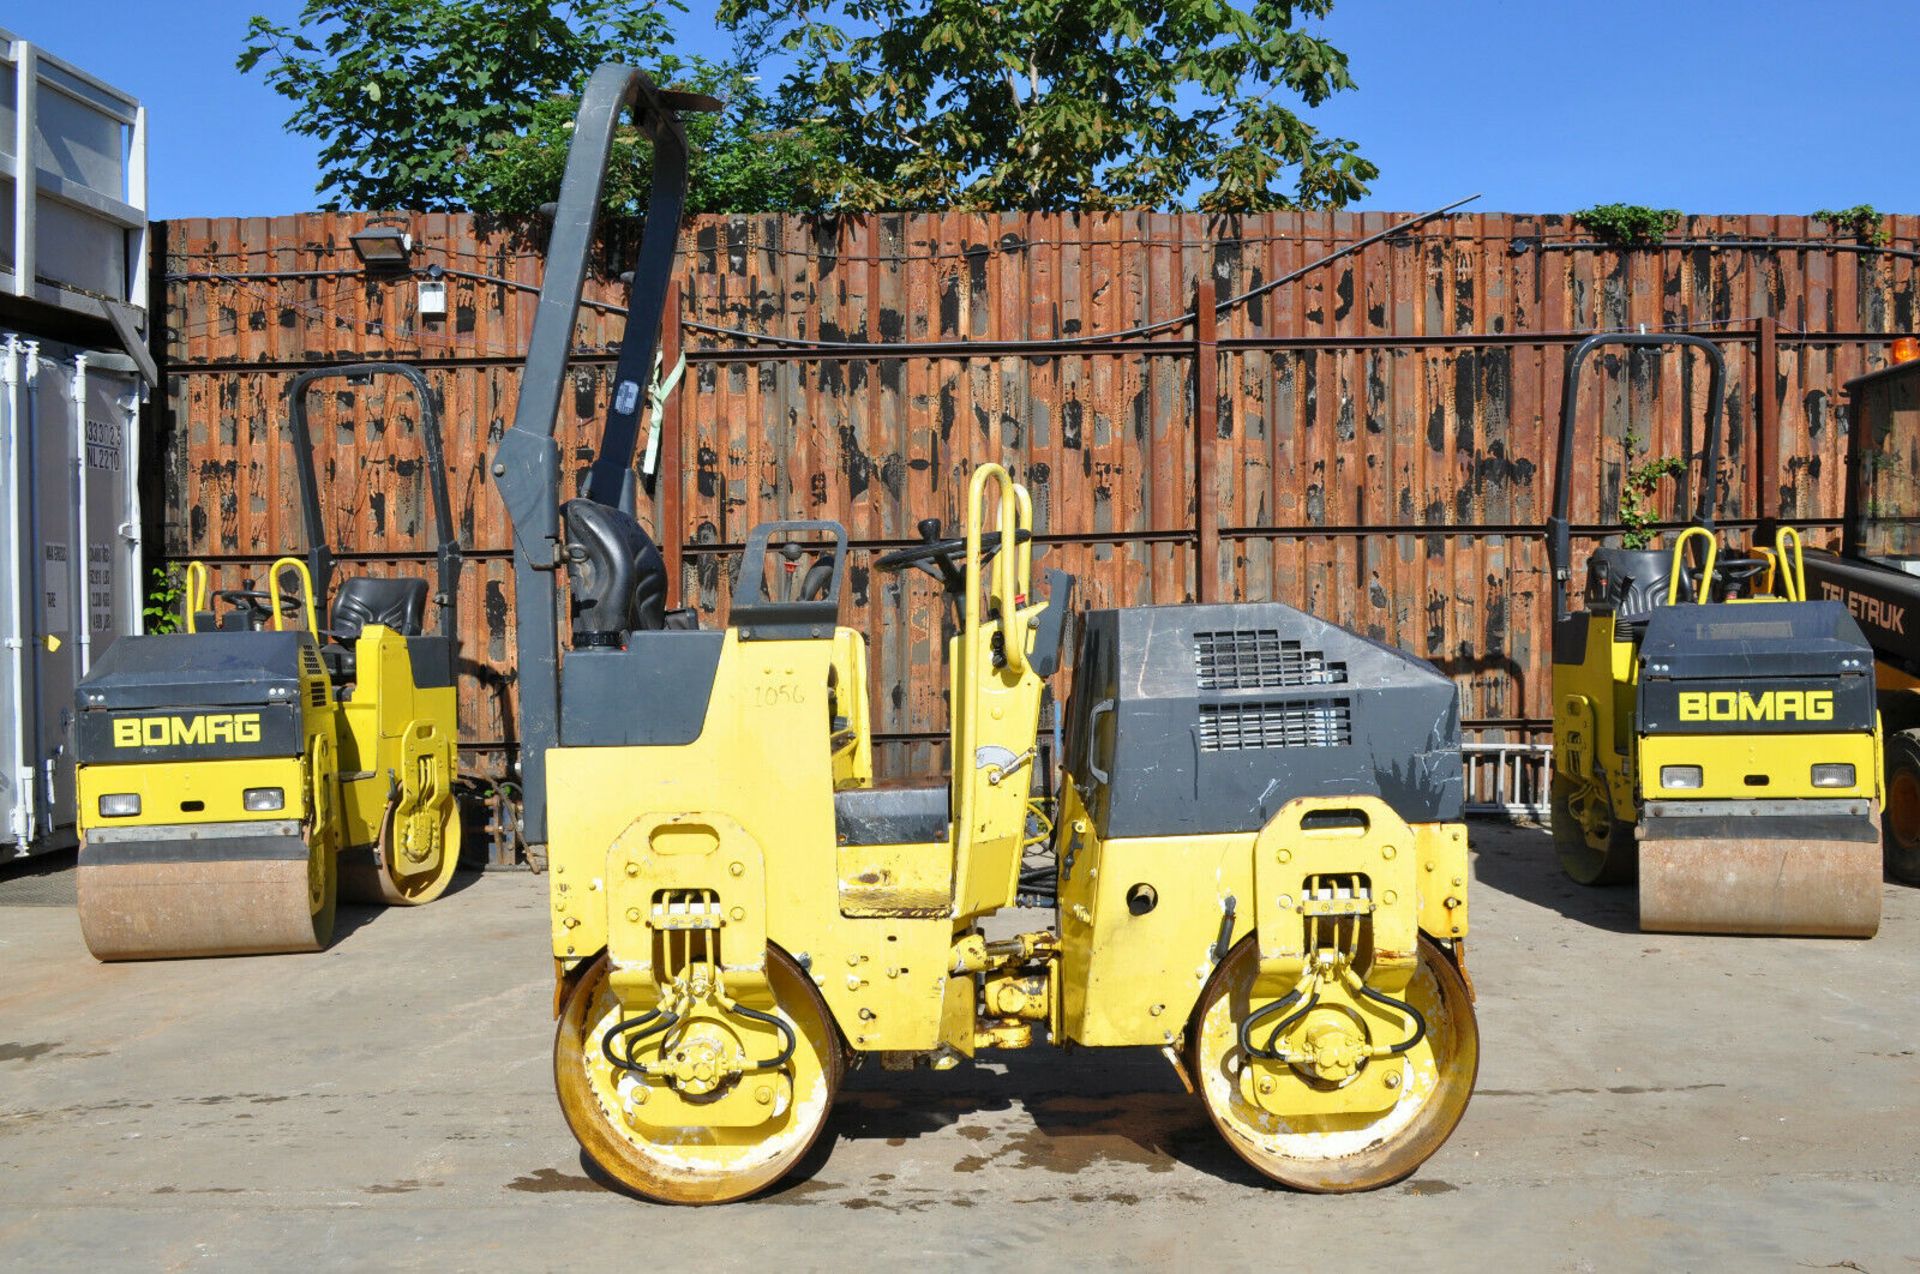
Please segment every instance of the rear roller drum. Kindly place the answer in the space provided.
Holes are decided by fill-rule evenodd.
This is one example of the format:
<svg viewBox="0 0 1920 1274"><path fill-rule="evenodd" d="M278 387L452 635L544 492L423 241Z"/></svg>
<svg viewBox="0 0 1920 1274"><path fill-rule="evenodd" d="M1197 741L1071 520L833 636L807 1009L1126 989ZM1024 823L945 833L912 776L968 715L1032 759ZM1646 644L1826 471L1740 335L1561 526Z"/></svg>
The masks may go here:
<svg viewBox="0 0 1920 1274"><path fill-rule="evenodd" d="M1610 807L1604 811L1604 828L1590 825L1575 812L1574 801L1582 791L1556 771L1551 782L1551 830L1564 872L1578 883L1597 886L1631 884L1637 879L1638 851L1634 827L1613 817ZM1605 801L1604 793L1590 786L1585 789L1589 800Z"/></svg>
<svg viewBox="0 0 1920 1274"><path fill-rule="evenodd" d="M1886 775L1886 801L1883 826L1886 872L1894 879L1907 884L1920 885L1920 741L1912 731L1889 734L1885 741Z"/></svg>
<svg viewBox="0 0 1920 1274"><path fill-rule="evenodd" d="M759 1125L740 1128L697 1126L656 1128L633 1116L637 1079L610 1064L601 1044L608 1029L621 1019L621 1006L608 987L608 958L603 954L572 980L563 1004L554 1047L555 1086L568 1124L588 1156L605 1173L630 1190L661 1203L717 1204L744 1198L778 1181L798 1163L822 1132L845 1068L844 1044L826 1006L809 977L780 950L768 948L768 976L780 1016L795 1030L795 1046L785 1068L791 1076L791 1101Z"/></svg>
<svg viewBox="0 0 1920 1274"><path fill-rule="evenodd" d="M343 852L341 864L341 893L350 902L392 906L417 906L436 900L446 891L458 866L462 826L459 800L449 797L441 814L441 846L438 860L425 870L405 872L406 859L395 842L396 809L390 804L382 821L378 841L374 846Z"/></svg>
<svg viewBox="0 0 1920 1274"><path fill-rule="evenodd" d="M1404 1054L1369 1061L1366 1067L1396 1067L1402 1076L1397 1103L1376 1113L1282 1117L1248 1101L1238 1075L1245 1062L1238 1041L1238 1026L1249 1014L1249 998L1258 966L1257 945L1251 936L1239 943L1215 971L1201 997L1190 1034L1189 1061L1192 1076L1212 1120L1231 1147L1257 1171L1291 1188L1318 1193L1352 1192L1392 1184L1413 1172L1447 1140L1467 1107L1478 1072L1478 1031L1466 985L1449 956L1422 934L1419 943L1419 966L1404 998L1426 1019L1426 1036Z"/></svg>

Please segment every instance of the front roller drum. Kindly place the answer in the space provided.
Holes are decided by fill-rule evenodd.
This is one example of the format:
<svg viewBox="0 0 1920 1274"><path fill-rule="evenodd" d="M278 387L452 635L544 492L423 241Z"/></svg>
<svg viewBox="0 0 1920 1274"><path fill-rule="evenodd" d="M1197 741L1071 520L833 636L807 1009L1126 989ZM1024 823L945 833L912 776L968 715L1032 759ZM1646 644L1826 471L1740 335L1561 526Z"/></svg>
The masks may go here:
<svg viewBox="0 0 1920 1274"><path fill-rule="evenodd" d="M1556 771L1552 776L1550 792L1551 832L1561 864L1568 877L1583 885L1606 886L1632 883L1636 879L1638 854L1633 825L1614 818L1603 787L1596 783L1578 785Z"/></svg>
<svg viewBox="0 0 1920 1274"><path fill-rule="evenodd" d="M1470 995L1460 972L1446 952L1423 934L1419 939L1419 965L1403 997L1426 1020L1426 1037L1404 1054L1369 1061L1366 1068L1392 1067L1400 1097L1387 1109L1362 1113L1279 1116L1247 1099L1239 1073L1249 1063L1239 1049L1238 1028L1249 1012L1259 961L1255 937L1244 938L1218 967L1203 992L1189 1035L1189 1071L1214 1124L1234 1151L1259 1172L1289 1187L1314 1193L1345 1193L1389 1185L1412 1173L1444 1144L1465 1112L1477 1077L1479 1037Z"/></svg>
<svg viewBox="0 0 1920 1274"><path fill-rule="evenodd" d="M791 1078L790 1093L763 1123L747 1127L682 1126L659 1128L636 1116L637 1080L609 1063L602 1045L606 1033L623 1015L608 982L609 962L604 953L573 977L565 993L555 1040L554 1063L557 1094L568 1125L594 1165L620 1185L654 1201L685 1204L724 1203L746 1197L778 1181L802 1159L821 1133L846 1068L845 1044L813 982L784 952L769 946L766 969L778 1013L795 1031L795 1048L784 1068Z"/></svg>
<svg viewBox="0 0 1920 1274"><path fill-rule="evenodd" d="M1794 839L1783 837L1643 837L1640 846L1640 928L1646 932L1871 938L1880 926L1882 892L1882 851L1876 827L1868 839Z"/></svg>
<svg viewBox="0 0 1920 1274"><path fill-rule="evenodd" d="M343 850L340 855L340 893L349 902L391 906L419 906L439 898L449 886L459 863L462 823L459 801L449 794L437 815L438 854L428 851L417 854L426 861L417 866L396 833L397 820L395 804L388 805L376 844Z"/></svg>
<svg viewBox="0 0 1920 1274"><path fill-rule="evenodd" d="M200 828L185 836L140 838L140 828L119 829L110 841L100 832L90 833L79 854L76 881L80 927L91 954L105 961L320 951L332 937L338 886L334 853L313 845L299 824L287 824L270 829Z"/></svg>

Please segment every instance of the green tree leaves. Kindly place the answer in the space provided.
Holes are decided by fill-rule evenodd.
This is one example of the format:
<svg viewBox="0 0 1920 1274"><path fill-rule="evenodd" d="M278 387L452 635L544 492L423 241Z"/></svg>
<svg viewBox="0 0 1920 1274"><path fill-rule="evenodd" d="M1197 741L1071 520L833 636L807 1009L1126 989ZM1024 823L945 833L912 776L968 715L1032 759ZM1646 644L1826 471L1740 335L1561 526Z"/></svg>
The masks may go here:
<svg viewBox="0 0 1920 1274"><path fill-rule="evenodd" d="M725 97L729 108L719 116L695 116L686 122L696 150L689 205L696 211L784 210L802 206L796 174L808 162L806 130L774 130L765 117L766 107L743 68L676 56L670 49L678 2L637 4L605 0L309 0L292 28L254 17L237 64L242 71L260 70L269 86L296 106L287 128L322 141L319 191L329 207L432 209L466 208L506 217L530 213L557 195L578 91L593 67L619 60L649 70L657 81ZM605 204L619 214L644 208L650 164L647 141L626 129L618 142Z"/></svg>
<svg viewBox="0 0 1920 1274"><path fill-rule="evenodd" d="M576 92L595 64L614 59L647 69L658 81L724 98L726 111L686 121L697 150L688 205L695 211L854 211L945 207L1036 210L1198 207L1221 211L1340 206L1363 194L1378 172L1350 140L1321 134L1300 112L1353 87L1345 54L1302 25L1327 13L1334 0L1026 0L722 0L720 14L743 49L782 48L793 69L770 96L761 92L752 66L681 57L672 50L680 0L309 0L291 27L253 17L238 62L295 105L288 129L322 141L319 189L334 207L445 209L524 215L556 194ZM646 140L623 136L608 204L620 212L645 204Z"/></svg>
<svg viewBox="0 0 1920 1274"><path fill-rule="evenodd" d="M1345 55L1299 23L1328 13L1333 0L1257 0L1248 8L1216 0L722 0L721 17L735 26L762 23L796 61L774 100L773 116L789 124L811 121L831 139L832 149L803 178L822 206L854 210L937 207L1032 209L1174 207L1194 202L1208 211L1339 206L1365 193L1378 171L1349 140L1321 134L1297 112L1353 87Z"/></svg>

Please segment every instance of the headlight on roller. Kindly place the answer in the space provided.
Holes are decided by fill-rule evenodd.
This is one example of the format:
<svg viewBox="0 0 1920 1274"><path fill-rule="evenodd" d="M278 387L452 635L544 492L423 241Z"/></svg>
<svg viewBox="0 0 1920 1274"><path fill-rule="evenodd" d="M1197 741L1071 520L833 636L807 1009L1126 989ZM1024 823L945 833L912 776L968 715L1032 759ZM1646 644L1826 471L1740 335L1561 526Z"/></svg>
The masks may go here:
<svg viewBox="0 0 1920 1274"><path fill-rule="evenodd" d="M1856 770L1854 765L1849 763L1828 763L1811 766L1811 783L1815 788L1850 788L1856 785Z"/></svg>
<svg viewBox="0 0 1920 1274"><path fill-rule="evenodd" d="M1664 765L1660 772L1660 782L1662 787L1668 789L1699 789L1703 783L1703 767L1695 765Z"/></svg>
<svg viewBox="0 0 1920 1274"><path fill-rule="evenodd" d="M98 801L98 808L100 816L117 818L138 816L141 811L141 799L138 793L124 793L120 794L103 794Z"/></svg>
<svg viewBox="0 0 1920 1274"><path fill-rule="evenodd" d="M248 812L270 812L283 810L285 803L284 789L279 787L247 788L243 794L243 805Z"/></svg>

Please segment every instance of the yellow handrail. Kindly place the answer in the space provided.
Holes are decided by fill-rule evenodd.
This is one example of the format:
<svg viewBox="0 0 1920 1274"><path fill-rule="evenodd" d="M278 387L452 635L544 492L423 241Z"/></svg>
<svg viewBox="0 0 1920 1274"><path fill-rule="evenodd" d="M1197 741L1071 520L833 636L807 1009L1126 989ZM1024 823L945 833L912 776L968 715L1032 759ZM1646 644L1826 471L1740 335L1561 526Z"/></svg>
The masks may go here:
<svg viewBox="0 0 1920 1274"><path fill-rule="evenodd" d="M197 612L211 607L210 570L204 562L196 559L189 562L186 568L184 586L184 629L189 634L197 633L196 618Z"/></svg>
<svg viewBox="0 0 1920 1274"><path fill-rule="evenodd" d="M955 637L950 687L953 701L951 794L955 905L968 915L1013 899L1027 818L1030 781L1008 783L1004 780L1036 762L1036 730L1040 683L1029 654L1035 621L1046 605L1026 600L1031 576L1031 497L1000 464L988 463L973 471L968 492L962 632ZM990 530L1000 535L997 554L988 563L982 541ZM997 487L992 526L987 524L987 487Z"/></svg>
<svg viewBox="0 0 1920 1274"><path fill-rule="evenodd" d="M1789 601L1803 601L1807 600L1802 537L1796 528L1782 525L1776 532L1775 546L1782 582L1782 592Z"/></svg>
<svg viewBox="0 0 1920 1274"><path fill-rule="evenodd" d="M304 618L307 631L314 631L317 612L315 606L312 579L306 563L299 558L290 556L277 559L271 566L269 576L269 592L274 631L284 631L284 618L281 607L280 575L283 567L291 567L296 570L301 580L305 610Z"/></svg>
<svg viewBox="0 0 1920 1274"><path fill-rule="evenodd" d="M1021 554L1017 545L1020 506L1019 489L1003 466L992 462L976 468L970 483L968 501L964 628L969 651L977 636L980 620L980 578L985 490L989 479L999 485L999 500L995 515L1002 542L991 569L989 592L1002 623L1002 647L1007 667L1017 676L1026 671L1025 635L1013 632L1020 593Z"/></svg>
<svg viewBox="0 0 1920 1274"><path fill-rule="evenodd" d="M1016 604L1022 606L1027 604L1032 592L1032 550L1031 529L1033 519L1031 497L1027 488L1023 485L1015 484L1014 489L1016 500L1016 540L1022 530L1028 532L1027 537L1019 542Z"/></svg>
<svg viewBox="0 0 1920 1274"><path fill-rule="evenodd" d="M1682 532L1674 544L1668 595L1668 605L1676 604L1679 597L1685 546L1690 539L1696 536L1704 537L1707 542L1705 562L1700 578L1695 601L1703 605L1709 601L1713 571L1717 556L1717 542L1712 532L1702 526L1690 526Z"/></svg>

